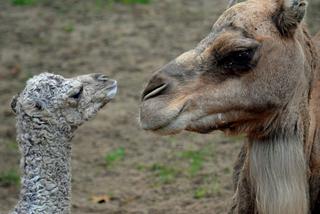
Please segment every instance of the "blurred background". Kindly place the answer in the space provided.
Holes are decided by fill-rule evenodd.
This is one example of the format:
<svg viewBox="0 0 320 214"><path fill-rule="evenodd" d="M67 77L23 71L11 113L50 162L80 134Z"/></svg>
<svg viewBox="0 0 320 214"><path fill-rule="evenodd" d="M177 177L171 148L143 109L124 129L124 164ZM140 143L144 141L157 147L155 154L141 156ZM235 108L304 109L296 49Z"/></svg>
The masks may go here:
<svg viewBox="0 0 320 214"><path fill-rule="evenodd" d="M95 213L124 214L190 214L226 213L232 197L232 167L241 146L242 137L225 138L221 133L206 135L184 133L178 136L160 137L143 131L139 128L138 121L139 98L144 85L153 72L181 53L193 47L208 34L213 23L226 7L228 0L53 0L0 0L0 163L0 213L6 213L15 205L19 191L19 162L20 156L15 139L15 119L10 107L10 98L23 89L26 80L36 74L47 71L68 77L95 72L104 73L119 81L119 92L115 100L104 108L94 120L87 123L78 130L73 140L72 171L73 198L72 205L73 213L78 214ZM320 0L311 0L307 20L312 34L320 29Z"/></svg>

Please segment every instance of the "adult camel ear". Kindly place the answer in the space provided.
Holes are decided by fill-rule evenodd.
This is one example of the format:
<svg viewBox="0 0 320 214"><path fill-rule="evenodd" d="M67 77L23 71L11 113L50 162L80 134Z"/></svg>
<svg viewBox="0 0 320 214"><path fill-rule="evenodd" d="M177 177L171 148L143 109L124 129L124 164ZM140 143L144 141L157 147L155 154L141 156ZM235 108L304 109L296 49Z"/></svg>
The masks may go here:
<svg viewBox="0 0 320 214"><path fill-rule="evenodd" d="M229 0L228 7L226 8L229 8L233 6L238 3L238 0Z"/></svg>
<svg viewBox="0 0 320 214"><path fill-rule="evenodd" d="M17 102L20 94L18 94L14 96L11 101L11 107L14 113L17 114Z"/></svg>
<svg viewBox="0 0 320 214"><path fill-rule="evenodd" d="M298 26L302 21L304 18L306 13L307 3L305 0L275 0L279 2L279 8L276 12L273 17L273 20L281 35L284 36L289 37L293 35Z"/></svg>

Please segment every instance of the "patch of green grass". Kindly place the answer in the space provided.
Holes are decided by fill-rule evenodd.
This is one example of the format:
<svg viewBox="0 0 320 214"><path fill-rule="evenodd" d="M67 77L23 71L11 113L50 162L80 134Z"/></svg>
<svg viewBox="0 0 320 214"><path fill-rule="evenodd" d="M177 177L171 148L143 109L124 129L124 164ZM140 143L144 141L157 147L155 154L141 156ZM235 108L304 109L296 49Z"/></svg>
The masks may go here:
<svg viewBox="0 0 320 214"><path fill-rule="evenodd" d="M75 29L74 25L70 23L68 24L66 24L63 28L64 31L68 33L72 33Z"/></svg>
<svg viewBox="0 0 320 214"><path fill-rule="evenodd" d="M216 178L206 178L207 182L206 180L207 183L203 185L196 188L194 192L193 197L196 199L200 199L213 196L221 193L221 186L219 180Z"/></svg>
<svg viewBox="0 0 320 214"><path fill-rule="evenodd" d="M193 198L194 197L196 199L201 199L206 197L208 193L208 189L202 186L200 187L199 187L195 190Z"/></svg>
<svg viewBox="0 0 320 214"><path fill-rule="evenodd" d="M160 183L168 184L169 183L173 182L177 176L179 172L175 168L156 163L151 166L150 169L158 179Z"/></svg>
<svg viewBox="0 0 320 214"><path fill-rule="evenodd" d="M160 162L149 165L147 164L142 164L136 163L134 168L142 172L151 172L155 178L156 182L154 183L157 185L166 184L174 182L180 175L184 177L188 177L189 179L196 178L199 174L204 168L207 161L211 160L214 156L214 150L212 145L211 145L201 149L196 149L184 150L180 152L171 154L172 153L166 154L166 159L171 162ZM196 195L201 195L200 189ZM210 181L206 181L206 183L210 183Z"/></svg>
<svg viewBox="0 0 320 214"><path fill-rule="evenodd" d="M116 162L123 160L125 157L125 149L123 148L120 148L116 149L108 153L105 157L105 159L107 166L111 166Z"/></svg>
<svg viewBox="0 0 320 214"><path fill-rule="evenodd" d="M220 194L221 192L221 188L222 190L220 182L216 179L212 179L214 180L211 182L211 190L213 194Z"/></svg>
<svg viewBox="0 0 320 214"><path fill-rule="evenodd" d="M148 167L146 165L140 164L138 164L134 167L139 171L145 171Z"/></svg>
<svg viewBox="0 0 320 214"><path fill-rule="evenodd" d="M33 5L38 1L36 0L11 0L11 4L15 5L16 6L28 6Z"/></svg>
<svg viewBox="0 0 320 214"><path fill-rule="evenodd" d="M11 170L7 171L0 173L0 186L6 186L4 187L13 186L19 186L20 181L20 177L17 171L15 170Z"/></svg>
<svg viewBox="0 0 320 214"><path fill-rule="evenodd" d="M209 154L207 150L200 150L198 151L184 151L178 154L178 156L186 160L188 160L189 164L189 170L188 168L189 175L194 176L202 169L206 158Z"/></svg>

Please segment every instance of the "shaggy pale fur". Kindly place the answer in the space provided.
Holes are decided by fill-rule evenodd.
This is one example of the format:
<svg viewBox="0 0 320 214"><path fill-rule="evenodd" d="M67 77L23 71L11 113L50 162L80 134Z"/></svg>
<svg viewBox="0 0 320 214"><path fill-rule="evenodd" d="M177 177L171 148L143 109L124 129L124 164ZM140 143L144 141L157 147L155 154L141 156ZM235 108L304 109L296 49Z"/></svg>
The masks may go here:
<svg viewBox="0 0 320 214"><path fill-rule="evenodd" d="M116 82L107 78L103 75L97 74L85 75L70 79L66 79L61 76L47 73L43 73L30 79L22 92L13 99L12 106L17 115L17 139L22 156L21 165L22 177L20 199L12 214L66 214L70 213L71 190L71 146L70 142L77 127L92 117L108 102L113 98L116 92Z"/></svg>
<svg viewBox="0 0 320 214"><path fill-rule="evenodd" d="M290 137L286 138L277 136L272 140L263 140L252 142L249 154L250 154L250 178L255 189L257 210L261 213L269 214L285 214L283 213L297 214L308 213L309 206L307 193L308 193L306 162L304 155L302 141L296 137Z"/></svg>

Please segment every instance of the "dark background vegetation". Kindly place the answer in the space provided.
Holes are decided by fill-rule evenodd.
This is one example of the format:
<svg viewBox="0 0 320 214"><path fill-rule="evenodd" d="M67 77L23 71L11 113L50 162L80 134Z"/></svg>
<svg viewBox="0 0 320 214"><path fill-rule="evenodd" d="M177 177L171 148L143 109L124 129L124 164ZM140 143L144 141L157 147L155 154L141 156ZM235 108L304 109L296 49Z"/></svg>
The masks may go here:
<svg viewBox="0 0 320 214"><path fill-rule="evenodd" d="M170 137L160 137L145 132L140 129L137 122L140 93L151 73L181 53L195 46L209 31L211 26L227 5L227 0L60 0L0 0L0 183L0 213L6 213L16 204L19 188L19 160L20 156L15 139L15 118L9 107L11 98L23 88L26 80L34 75L44 71L48 71L69 77L81 74L96 72L104 73L118 80L120 89L115 101L106 106L93 121L86 124L78 130L73 141L73 200L72 205L73 213L80 214L90 213L171 214L193 214L226 213L232 194L231 176L233 163L241 145L242 137L226 138L220 133L201 135L186 133ZM320 0L313 0L310 4L307 21L313 34L319 29L320 13Z"/></svg>

